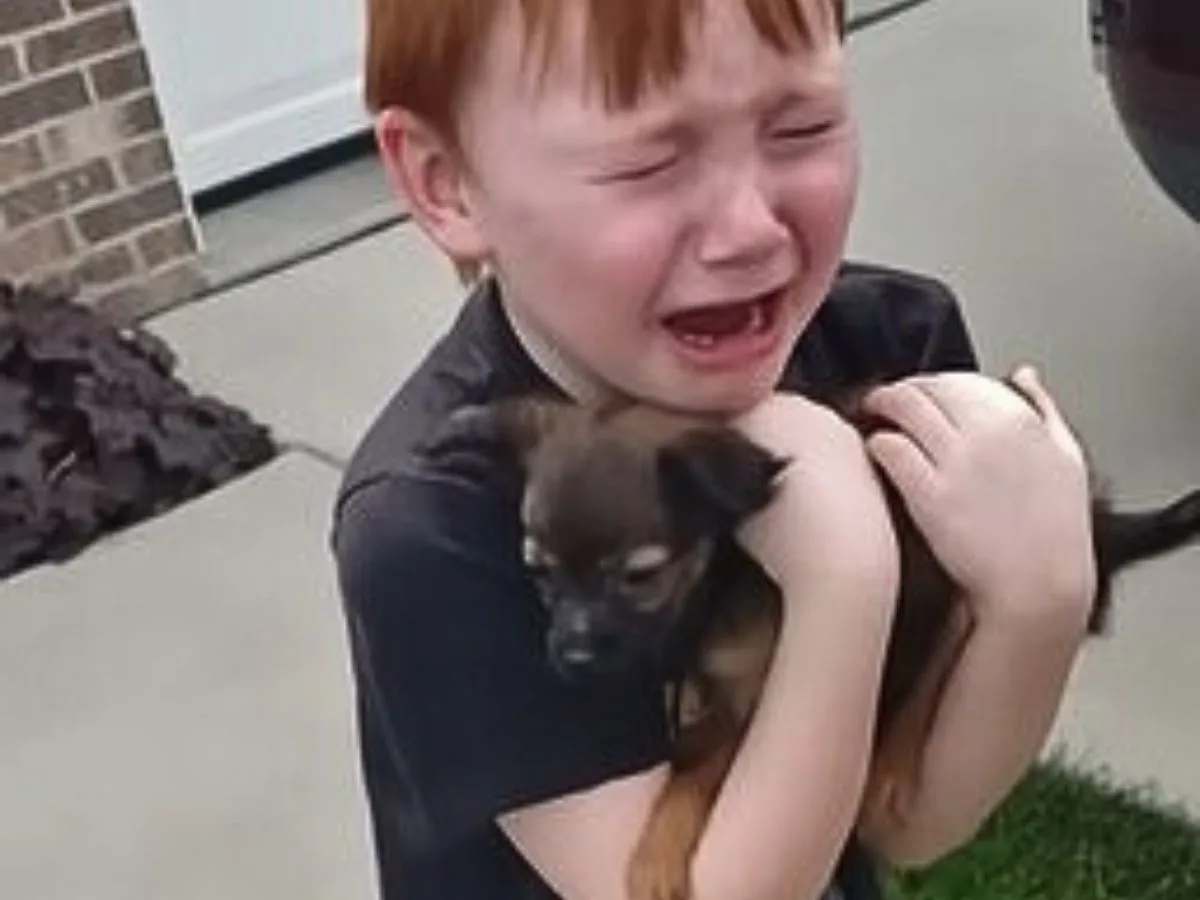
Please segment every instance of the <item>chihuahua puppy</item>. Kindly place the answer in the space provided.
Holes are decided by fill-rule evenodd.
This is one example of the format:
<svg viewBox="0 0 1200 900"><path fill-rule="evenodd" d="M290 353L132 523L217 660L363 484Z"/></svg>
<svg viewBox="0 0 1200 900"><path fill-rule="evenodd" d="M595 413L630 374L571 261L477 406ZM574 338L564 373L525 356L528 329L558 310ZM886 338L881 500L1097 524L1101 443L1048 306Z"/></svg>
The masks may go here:
<svg viewBox="0 0 1200 900"><path fill-rule="evenodd" d="M638 666L653 666L664 675L674 736L673 773L652 814L626 876L632 900L686 900L691 860L709 811L748 724L770 666L782 615L779 590L735 543L737 526L771 501L777 476L787 464L721 421L669 412L631 403L596 409L532 395L458 411L428 446L432 453L452 454L489 447L511 453L523 476L521 515L524 531L523 559L547 610L546 649L550 663L566 678L618 677ZM920 777L920 756L942 686L972 626L955 586L884 479L901 557L901 588L884 669L876 726L876 756L867 793L880 807L879 815L900 816ZM1098 584L1089 630L1096 635L1105 629L1115 575L1129 565L1167 553L1200 536L1200 489L1162 507L1141 512L1115 511L1102 490L1093 489L1093 522ZM877 425L856 409L863 387L825 400L867 434Z"/></svg>

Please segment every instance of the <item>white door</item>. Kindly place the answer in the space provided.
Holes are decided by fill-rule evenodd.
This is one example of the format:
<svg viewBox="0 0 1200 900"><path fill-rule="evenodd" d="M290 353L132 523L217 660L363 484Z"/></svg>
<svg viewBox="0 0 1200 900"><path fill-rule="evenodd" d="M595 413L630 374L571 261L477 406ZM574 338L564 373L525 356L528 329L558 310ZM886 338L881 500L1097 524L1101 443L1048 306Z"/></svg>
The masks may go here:
<svg viewBox="0 0 1200 900"><path fill-rule="evenodd" d="M365 0L133 0L184 189L194 194L351 134L368 124L360 93Z"/></svg>

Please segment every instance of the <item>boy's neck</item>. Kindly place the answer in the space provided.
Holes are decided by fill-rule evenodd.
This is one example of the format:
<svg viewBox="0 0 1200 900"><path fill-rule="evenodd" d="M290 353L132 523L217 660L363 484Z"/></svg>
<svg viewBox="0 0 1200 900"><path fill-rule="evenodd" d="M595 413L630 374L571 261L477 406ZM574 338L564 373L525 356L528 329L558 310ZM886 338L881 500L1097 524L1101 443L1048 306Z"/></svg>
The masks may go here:
<svg viewBox="0 0 1200 900"><path fill-rule="evenodd" d="M522 314L518 304L508 302L508 292L502 287L500 293L502 306L518 341L533 363L555 384L576 402L583 404L597 404L610 395L611 391L593 377L583 372L580 366L574 363L533 323Z"/></svg>

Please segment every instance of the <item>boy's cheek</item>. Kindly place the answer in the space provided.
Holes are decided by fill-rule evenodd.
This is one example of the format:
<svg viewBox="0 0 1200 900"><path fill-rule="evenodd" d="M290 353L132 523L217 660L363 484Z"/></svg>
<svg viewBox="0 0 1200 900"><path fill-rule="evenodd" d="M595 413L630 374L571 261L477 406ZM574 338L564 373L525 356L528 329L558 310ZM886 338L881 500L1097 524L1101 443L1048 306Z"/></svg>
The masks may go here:
<svg viewBox="0 0 1200 900"><path fill-rule="evenodd" d="M651 291L671 267L680 229L679 218L669 207L647 204L623 209L610 202L581 196L576 204L566 203L552 215L530 215L522 239L533 265L555 269L551 277L568 279L583 293L602 291L630 299L639 298Z"/></svg>

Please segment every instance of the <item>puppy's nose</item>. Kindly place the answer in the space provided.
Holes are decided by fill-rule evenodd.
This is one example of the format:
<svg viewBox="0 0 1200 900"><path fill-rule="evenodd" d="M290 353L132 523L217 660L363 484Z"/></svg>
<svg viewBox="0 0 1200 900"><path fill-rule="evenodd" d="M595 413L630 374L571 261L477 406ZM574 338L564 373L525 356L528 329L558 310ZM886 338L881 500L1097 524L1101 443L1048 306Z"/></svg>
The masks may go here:
<svg viewBox="0 0 1200 900"><path fill-rule="evenodd" d="M560 608L553 627L549 635L549 648L556 667L568 673L584 673L606 668L610 660L616 653L618 642L615 635L585 606L574 608Z"/></svg>
<svg viewBox="0 0 1200 900"><path fill-rule="evenodd" d="M560 625L564 634L577 639L586 639L592 631L592 618L584 607L580 606L566 607L561 614Z"/></svg>
<svg viewBox="0 0 1200 900"><path fill-rule="evenodd" d="M592 618L582 607L566 611L560 623L559 656L563 662L573 666L584 666L594 661L596 657L596 648L594 644L594 631Z"/></svg>

